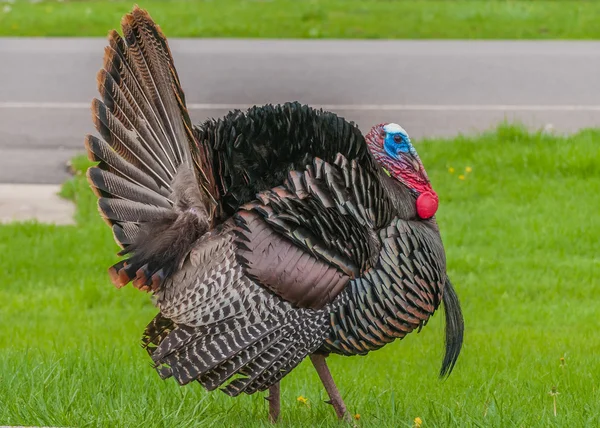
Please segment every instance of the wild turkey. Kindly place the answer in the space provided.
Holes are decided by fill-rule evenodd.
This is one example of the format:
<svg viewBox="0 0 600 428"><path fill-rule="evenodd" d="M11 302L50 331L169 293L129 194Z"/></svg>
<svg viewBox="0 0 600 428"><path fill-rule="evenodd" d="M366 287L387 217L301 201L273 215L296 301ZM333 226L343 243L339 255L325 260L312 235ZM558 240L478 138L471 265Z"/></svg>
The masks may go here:
<svg viewBox="0 0 600 428"><path fill-rule="evenodd" d="M434 215L439 201L407 133L398 124L378 124L364 138L356 126L333 114L295 103L256 107L193 127L166 38L147 13L137 7L121 21L124 38L112 30L97 81L102 100L92 102L93 121L103 139L88 135L85 142L90 159L99 163L87 171L90 184L98 197L99 212L111 227L124 259L108 270L117 288L129 284L152 293L160 312L146 328L142 341L162 379L172 377L181 385L197 381L210 391L219 387L230 396L270 389L270 418L276 420L279 413L279 381L309 355L340 418L347 412L324 361L327 354L363 355L424 326L443 301L446 311L446 350L440 376L451 373L462 346L463 322L459 302L446 273L445 254Z"/></svg>

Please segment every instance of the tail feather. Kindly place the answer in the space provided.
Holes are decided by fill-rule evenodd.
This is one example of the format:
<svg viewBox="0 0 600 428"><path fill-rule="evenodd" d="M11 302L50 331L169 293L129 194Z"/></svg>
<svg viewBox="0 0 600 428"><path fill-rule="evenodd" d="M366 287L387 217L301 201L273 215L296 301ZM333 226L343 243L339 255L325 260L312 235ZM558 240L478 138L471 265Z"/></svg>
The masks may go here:
<svg viewBox="0 0 600 428"><path fill-rule="evenodd" d="M140 143L154 155L160 161L164 168L174 174L175 166L168 156L170 151L165 148L166 140L157 116L153 112L151 105L135 75L135 68L130 67L125 58L126 54L107 47L105 52L104 69L99 72L97 78L99 91L105 103L128 128L137 130L140 138ZM122 41L115 31L109 37L111 41L117 40Z"/></svg>
<svg viewBox="0 0 600 428"><path fill-rule="evenodd" d="M166 65L164 58L157 58L154 52L146 52L140 47L145 45L152 46L150 41L144 43L143 38L146 34L140 32L139 25L146 25L135 21L144 21L148 17L146 12L135 7L132 13L124 16L122 24L125 40L115 31L109 32L109 46L105 51L104 68L114 79L136 113L135 118L143 119L149 126L148 131L157 144L156 148L160 149L166 157L171 160L171 167L175 170L175 164L171 155L175 153L164 123L168 119L164 114L164 103L159 96L157 86L169 88L169 76L163 72L164 66L173 67L172 60L168 60ZM167 91L162 91L161 95L165 96L167 103L172 103L174 97ZM161 34L156 33L158 37L165 37ZM186 114L184 105L182 110ZM152 72L149 67L155 68ZM180 133L177 137L183 137Z"/></svg>
<svg viewBox="0 0 600 428"><path fill-rule="evenodd" d="M446 335L445 344L446 350L442 365L440 372L440 377L445 377L449 376L453 369L459 356L462 347L464 331L464 321L459 300L449 278L446 278L445 288L443 294L443 303L445 308L446 330Z"/></svg>
<svg viewBox="0 0 600 428"><path fill-rule="evenodd" d="M143 144L139 144L144 140L138 138L139 132L127 129L114 115L105 104L96 99L92 103L93 120L96 128L101 135L116 152L128 162L134 165L155 180L159 185L169 188L170 183L174 176L174 171L169 170L167 166L160 164L156 156L152 156L156 151L151 148L148 150Z"/></svg>
<svg viewBox="0 0 600 428"><path fill-rule="evenodd" d="M168 196L169 192L164 188L159 187L157 183L150 177L138 168L119 155L108 143L93 136L88 135L85 142L86 148L88 152L88 158L94 162L99 162L103 170L113 173L141 187L159 194L163 196Z"/></svg>
<svg viewBox="0 0 600 428"><path fill-rule="evenodd" d="M171 210L140 202L128 201L122 199L101 197L98 202L98 206L101 213L105 218L111 221L131 222L140 223L147 223L156 221L171 214Z"/></svg>
<svg viewBox="0 0 600 428"><path fill-rule="evenodd" d="M118 287L132 281L135 286L155 288L173 273L191 249L193 242L207 230L213 219L218 198L210 157L211 150L196 139L185 104L185 99L166 38L147 12L136 7L122 19L123 38L115 30L109 33L109 45L105 49L103 68L97 75L97 84L102 101L96 99L92 103L93 121L102 139L87 135L86 142L89 158L100 163L88 171L88 181L99 198L99 210L106 221L111 225L115 239L123 250L120 255L131 254L126 263L119 263L110 268L111 276Z"/></svg>
<svg viewBox="0 0 600 428"><path fill-rule="evenodd" d="M101 192L100 196L111 196L120 198L127 201L151 204L160 207L169 209L173 206L169 199L159 193L149 190L138 185L111 172L102 170L96 167L88 168L87 174L89 181L95 184L95 189Z"/></svg>
<svg viewBox="0 0 600 428"><path fill-rule="evenodd" d="M136 7L131 14L125 15L122 21L122 27L128 50L138 73L139 81L145 96L149 101L157 124L166 144L162 147L167 157L175 163L184 163L189 162L188 151L176 144L176 138L181 138L186 135L180 118L181 113L171 86L170 59L170 52L166 51L166 39L162 33L151 20L148 14ZM162 44L159 40L165 41Z"/></svg>
<svg viewBox="0 0 600 428"><path fill-rule="evenodd" d="M139 225L131 222L121 222L120 224L116 224L112 226L113 234L117 242L119 242L123 247L127 247L135 243L137 237L139 232Z"/></svg>

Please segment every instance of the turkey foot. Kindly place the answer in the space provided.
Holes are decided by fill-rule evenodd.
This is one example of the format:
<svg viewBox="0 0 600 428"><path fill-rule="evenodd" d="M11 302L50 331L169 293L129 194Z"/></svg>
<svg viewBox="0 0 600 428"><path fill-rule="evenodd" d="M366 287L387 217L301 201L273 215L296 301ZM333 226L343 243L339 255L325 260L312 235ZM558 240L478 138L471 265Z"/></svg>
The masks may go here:
<svg viewBox="0 0 600 428"><path fill-rule="evenodd" d="M273 385L269 387L269 395L266 399L269 403L269 421L272 423L277 423L280 413L280 382L278 382Z"/></svg>
<svg viewBox="0 0 600 428"><path fill-rule="evenodd" d="M310 358L330 398L331 399L327 402L333 406L337 416L341 420L343 419L351 423L351 421L349 414L336 386L328 367L326 363L326 357L321 354L311 354Z"/></svg>

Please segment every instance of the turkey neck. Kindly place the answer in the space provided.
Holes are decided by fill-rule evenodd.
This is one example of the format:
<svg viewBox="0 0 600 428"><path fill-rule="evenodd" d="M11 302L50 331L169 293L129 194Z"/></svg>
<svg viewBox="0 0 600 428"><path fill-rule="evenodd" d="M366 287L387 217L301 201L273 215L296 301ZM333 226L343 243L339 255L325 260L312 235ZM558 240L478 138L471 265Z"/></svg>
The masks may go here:
<svg viewBox="0 0 600 428"><path fill-rule="evenodd" d="M379 179L384 189L390 200L397 217L404 220L417 220L418 218L416 208L416 194L393 178L384 173L382 169L378 169L378 173Z"/></svg>

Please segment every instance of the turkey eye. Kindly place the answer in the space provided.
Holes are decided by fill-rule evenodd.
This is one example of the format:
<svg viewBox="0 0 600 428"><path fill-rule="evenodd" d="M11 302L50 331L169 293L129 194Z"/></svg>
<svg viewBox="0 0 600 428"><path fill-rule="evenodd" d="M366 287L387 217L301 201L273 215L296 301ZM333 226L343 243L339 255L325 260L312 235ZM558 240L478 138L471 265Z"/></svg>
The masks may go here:
<svg viewBox="0 0 600 428"><path fill-rule="evenodd" d="M402 138L401 136L397 134L396 136L395 134L393 138L396 143L400 143L402 142Z"/></svg>

